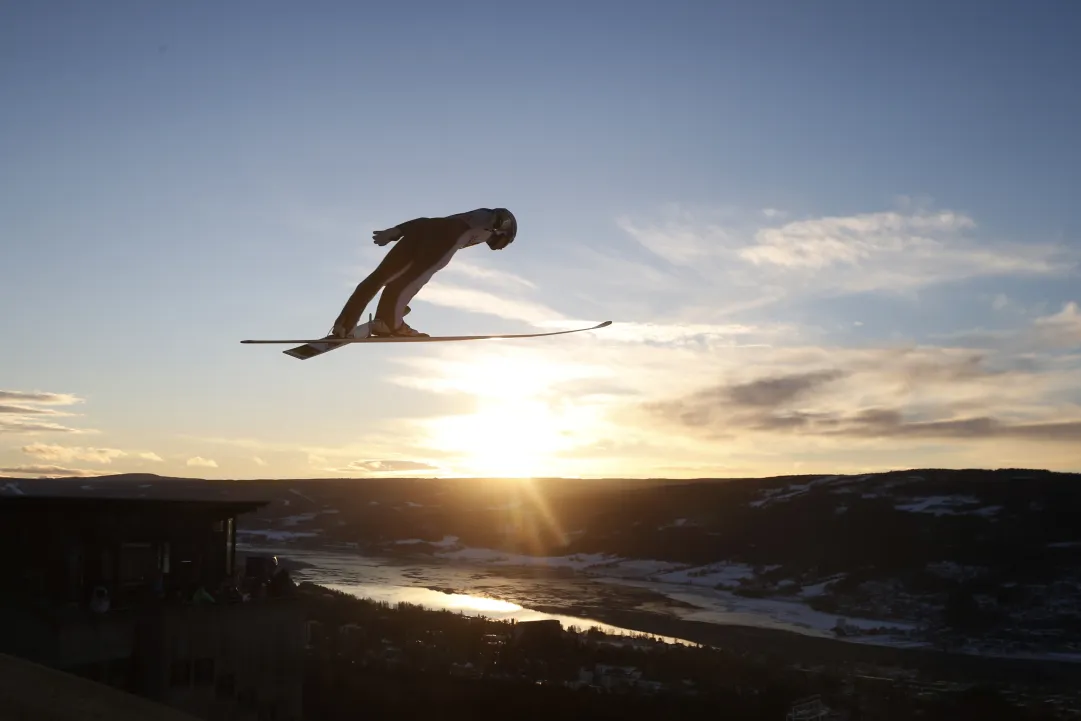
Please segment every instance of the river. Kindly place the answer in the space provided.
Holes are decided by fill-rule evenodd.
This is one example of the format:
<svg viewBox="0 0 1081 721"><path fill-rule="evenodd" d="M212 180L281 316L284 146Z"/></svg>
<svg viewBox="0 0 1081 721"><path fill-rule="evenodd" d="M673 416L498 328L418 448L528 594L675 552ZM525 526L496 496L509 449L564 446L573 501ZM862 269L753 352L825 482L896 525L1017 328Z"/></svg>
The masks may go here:
<svg viewBox="0 0 1081 721"><path fill-rule="evenodd" d="M584 630L594 626L608 634L645 636L670 643L694 644L689 640L649 633L613 625L587 616L537 609L554 607L579 608L594 602L609 602L610 593L598 598L583 589L581 580L570 578L547 578L534 572L518 577L504 569L495 571L474 567L462 567L456 564L419 563L411 559L369 556L333 551L316 551L237 544L238 554L274 554L285 562L299 562L303 567L290 571L295 582L306 581L362 598L391 603L410 603L434 610L447 610L499 620L525 621L556 618L566 627L576 626ZM638 594L625 593L627 600L634 602Z"/></svg>

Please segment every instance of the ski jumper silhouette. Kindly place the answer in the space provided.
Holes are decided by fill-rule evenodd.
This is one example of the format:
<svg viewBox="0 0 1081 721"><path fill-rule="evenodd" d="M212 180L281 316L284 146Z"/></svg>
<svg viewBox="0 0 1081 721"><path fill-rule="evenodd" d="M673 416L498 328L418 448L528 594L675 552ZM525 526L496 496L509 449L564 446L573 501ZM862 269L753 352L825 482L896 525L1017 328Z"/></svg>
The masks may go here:
<svg viewBox="0 0 1081 721"><path fill-rule="evenodd" d="M373 232L373 241L380 247L397 241L377 267L359 283L334 323L331 333L332 337L344 338L357 326L364 311L382 287L384 289L369 329L373 336L429 336L409 327L402 318L409 312L408 303L436 272L446 266L459 249L485 243L493 250L501 250L514 241L517 231L516 217L506 208L482 208L445 217L416 218L389 228Z"/></svg>

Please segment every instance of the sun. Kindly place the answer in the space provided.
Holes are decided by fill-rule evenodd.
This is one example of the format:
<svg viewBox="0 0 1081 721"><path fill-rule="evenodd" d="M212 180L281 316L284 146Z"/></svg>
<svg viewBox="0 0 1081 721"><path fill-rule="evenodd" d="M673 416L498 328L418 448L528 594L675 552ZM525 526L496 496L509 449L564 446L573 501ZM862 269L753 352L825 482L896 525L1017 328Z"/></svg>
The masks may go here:
<svg viewBox="0 0 1081 721"><path fill-rule="evenodd" d="M593 365L573 362L557 356L507 349L470 354L467 358L442 363L437 373L425 378L424 388L468 397L474 406L471 412L421 420L425 446L453 460L454 475L517 478L557 475L568 467L567 451L594 442L603 425L603 413L599 405L583 402L572 389L574 383L611 372Z"/></svg>
<svg viewBox="0 0 1081 721"><path fill-rule="evenodd" d="M459 458L457 465L464 474L491 477L524 478L553 474L558 454L574 447L581 435L588 432L588 414L570 409L555 410L543 401L519 399L505 402L484 402L475 413L437 418L431 422L432 445Z"/></svg>

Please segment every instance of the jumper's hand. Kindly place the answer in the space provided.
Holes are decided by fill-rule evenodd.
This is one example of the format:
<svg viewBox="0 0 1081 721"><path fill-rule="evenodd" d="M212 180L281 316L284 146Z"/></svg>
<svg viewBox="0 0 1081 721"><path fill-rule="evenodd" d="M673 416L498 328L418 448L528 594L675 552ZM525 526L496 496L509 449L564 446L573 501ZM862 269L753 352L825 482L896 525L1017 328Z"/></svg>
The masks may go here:
<svg viewBox="0 0 1081 721"><path fill-rule="evenodd" d="M393 227L388 229L373 232L373 241L380 246L384 246L390 243L401 239L405 235L399 227Z"/></svg>

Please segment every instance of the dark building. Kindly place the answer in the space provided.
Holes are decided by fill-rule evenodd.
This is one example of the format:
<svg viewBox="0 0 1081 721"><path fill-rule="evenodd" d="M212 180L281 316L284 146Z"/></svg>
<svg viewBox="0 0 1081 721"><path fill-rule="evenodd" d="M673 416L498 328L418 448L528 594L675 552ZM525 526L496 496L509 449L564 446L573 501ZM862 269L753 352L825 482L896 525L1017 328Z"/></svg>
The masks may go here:
<svg viewBox="0 0 1081 721"><path fill-rule="evenodd" d="M564 643L565 639L561 622L556 619L542 619L531 621L521 621L514 624L512 633L513 643L525 650L540 653L546 653L558 648Z"/></svg>
<svg viewBox="0 0 1081 721"><path fill-rule="evenodd" d="M244 570L236 567L235 537L236 517L265 505L257 502L17 496L0 498L0 547L7 551L0 577L0 651L129 691L206 719L300 721L303 675L304 615L279 581L245 587Z"/></svg>

